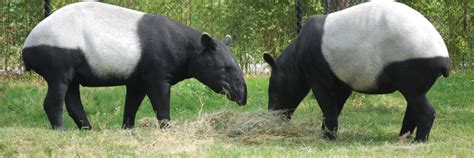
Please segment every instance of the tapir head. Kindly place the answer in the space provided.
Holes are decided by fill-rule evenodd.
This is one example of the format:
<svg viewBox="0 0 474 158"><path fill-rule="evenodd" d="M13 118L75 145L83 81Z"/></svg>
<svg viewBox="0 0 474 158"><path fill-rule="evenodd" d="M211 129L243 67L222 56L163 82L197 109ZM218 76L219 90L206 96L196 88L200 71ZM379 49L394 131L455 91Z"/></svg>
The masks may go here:
<svg viewBox="0 0 474 158"><path fill-rule="evenodd" d="M298 76L302 75L292 72L274 60L270 55L265 53L264 56L264 60L272 67L272 71L269 83L268 91L269 95L268 108L270 110L281 110L286 117L291 118L292 113L294 112L298 105L306 95L309 91L309 87L306 82L300 77Z"/></svg>
<svg viewBox="0 0 474 158"><path fill-rule="evenodd" d="M200 40L202 48L195 58L191 61L190 70L195 78L209 87L217 93L225 94L229 100L235 101L240 105L245 105L247 100L247 90L245 81L243 75L243 73L235 57L227 47L231 43L231 38L228 34L223 41L219 41L215 40L206 33L203 33Z"/></svg>

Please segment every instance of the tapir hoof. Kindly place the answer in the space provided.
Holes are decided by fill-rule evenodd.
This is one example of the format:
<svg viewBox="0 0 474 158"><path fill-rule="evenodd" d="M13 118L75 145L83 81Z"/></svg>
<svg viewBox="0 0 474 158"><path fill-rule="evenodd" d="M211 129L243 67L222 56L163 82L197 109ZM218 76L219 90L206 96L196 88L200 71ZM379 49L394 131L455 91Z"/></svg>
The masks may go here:
<svg viewBox="0 0 474 158"><path fill-rule="evenodd" d="M161 120L159 121L160 129L170 129L172 127L169 120Z"/></svg>
<svg viewBox="0 0 474 158"><path fill-rule="evenodd" d="M132 129L134 128L134 125L129 125L123 124L121 128L125 130Z"/></svg>
<svg viewBox="0 0 474 158"><path fill-rule="evenodd" d="M336 140L336 136L335 132L328 131L324 131L323 134L322 138L325 140L330 141L334 141Z"/></svg>
<svg viewBox="0 0 474 158"><path fill-rule="evenodd" d="M83 126L78 129L83 130L87 130L88 131L92 129L92 127L90 126Z"/></svg>
<svg viewBox="0 0 474 158"><path fill-rule="evenodd" d="M64 125L62 126L52 126L52 129L58 131L65 131L66 129Z"/></svg>
<svg viewBox="0 0 474 158"><path fill-rule="evenodd" d="M428 138L427 137L424 137L420 138L415 138L413 141L413 143L423 143L428 141Z"/></svg>

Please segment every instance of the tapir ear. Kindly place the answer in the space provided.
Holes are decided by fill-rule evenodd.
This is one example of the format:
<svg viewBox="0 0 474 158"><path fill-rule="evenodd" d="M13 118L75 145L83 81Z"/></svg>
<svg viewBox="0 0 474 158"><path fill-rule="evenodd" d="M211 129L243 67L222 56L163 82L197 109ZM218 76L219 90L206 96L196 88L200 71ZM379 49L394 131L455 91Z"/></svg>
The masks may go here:
<svg viewBox="0 0 474 158"><path fill-rule="evenodd" d="M211 38L207 32L204 32L201 37L201 42L202 46L204 46L206 48L215 49L216 45L215 41Z"/></svg>
<svg viewBox="0 0 474 158"><path fill-rule="evenodd" d="M264 53L263 57L266 62L273 68L271 69L275 69L276 67L275 66L275 62L273 58L272 58L270 54L266 53Z"/></svg>
<svg viewBox="0 0 474 158"><path fill-rule="evenodd" d="M232 37L230 35L226 35L223 41L224 44L228 46L228 44L229 46L232 41Z"/></svg>

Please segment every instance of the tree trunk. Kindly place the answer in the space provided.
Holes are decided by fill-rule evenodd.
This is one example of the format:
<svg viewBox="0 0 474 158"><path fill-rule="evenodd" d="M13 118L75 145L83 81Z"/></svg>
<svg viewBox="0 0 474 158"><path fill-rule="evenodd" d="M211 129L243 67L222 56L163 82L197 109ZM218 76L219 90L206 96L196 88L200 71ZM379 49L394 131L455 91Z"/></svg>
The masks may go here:
<svg viewBox="0 0 474 158"><path fill-rule="evenodd" d="M4 72L6 74L8 74L9 69L8 71L9 63L8 56L6 59L5 57L4 65L5 63Z"/></svg>
<svg viewBox="0 0 474 158"><path fill-rule="evenodd" d="M329 11L329 7L328 0L322 0L322 2L324 9L324 14L329 14L330 12Z"/></svg>
<svg viewBox="0 0 474 158"><path fill-rule="evenodd" d="M347 8L349 5L349 0L323 0L324 14L328 14L333 12Z"/></svg>
<svg viewBox="0 0 474 158"><path fill-rule="evenodd" d="M296 0L295 8L296 12L297 24L296 22L297 26L297 33L298 35L302 27L302 4L301 0Z"/></svg>
<svg viewBox="0 0 474 158"><path fill-rule="evenodd" d="M334 5L333 3L334 7L335 5L336 10L333 11L338 11L344 9L348 7L348 0L333 0Z"/></svg>
<svg viewBox="0 0 474 158"><path fill-rule="evenodd" d="M50 1L48 0L44 0L44 16L45 18L49 16L50 14L51 8Z"/></svg>
<svg viewBox="0 0 474 158"><path fill-rule="evenodd" d="M464 13L463 14L463 30L465 41L466 39L468 43L470 43L469 39L468 24L468 18L467 16L469 7L468 4L468 0L464 0L463 9ZM466 65L465 59L466 55L466 54L469 49L469 47L466 51L465 49L466 52L462 53L461 60L461 64L463 69Z"/></svg>

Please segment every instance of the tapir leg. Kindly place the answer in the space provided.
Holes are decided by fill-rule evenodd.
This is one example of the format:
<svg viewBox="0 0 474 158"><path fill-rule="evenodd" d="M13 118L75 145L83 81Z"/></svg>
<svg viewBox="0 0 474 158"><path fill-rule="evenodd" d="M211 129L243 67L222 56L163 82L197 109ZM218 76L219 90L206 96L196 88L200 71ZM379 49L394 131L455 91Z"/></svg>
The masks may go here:
<svg viewBox="0 0 474 158"><path fill-rule="evenodd" d="M48 81L48 90L47 95L44 101L44 109L47 114L49 120L51 124L53 129L59 130L63 130L65 129L62 117L62 107L66 93L68 89L68 84L57 81Z"/></svg>
<svg viewBox="0 0 474 158"><path fill-rule="evenodd" d="M312 90L321 109L323 113L323 125L325 128L323 132L324 132L324 138L330 140L335 140L336 138L336 134L338 126L338 113L340 108L337 106L336 101L337 103L336 95L335 93L331 91L331 87L324 86L321 84L312 84Z"/></svg>
<svg viewBox="0 0 474 158"><path fill-rule="evenodd" d="M413 108L413 106L407 106L406 112L405 112L403 121L401 130L399 134L400 137L404 137L408 136L408 137L412 135L410 134L413 134L416 127L415 116L416 116L415 112Z"/></svg>
<svg viewBox="0 0 474 158"><path fill-rule="evenodd" d="M335 105L338 107L337 112L337 116L338 118L343 108L345 103L348 98L352 93L352 88L345 84L339 81L337 81L335 82L336 86L334 87L335 95ZM321 127L323 131L325 129L324 122L323 122Z"/></svg>
<svg viewBox="0 0 474 158"><path fill-rule="evenodd" d="M429 58L427 59L417 59L393 63L385 67L383 73L379 78L381 79L379 85L391 89L397 90L403 94L407 102L407 107L402 126L399 135L403 136L411 134L415 129L417 130L416 134L415 141L427 141L435 116L435 111L425 96L436 81L438 77L445 73L450 60L438 58Z"/></svg>
<svg viewBox="0 0 474 158"><path fill-rule="evenodd" d="M156 114L157 118L160 122L160 128L166 128L169 126L170 114L170 85L171 84L162 82L163 83L150 83L148 87L147 94L152 104L154 110Z"/></svg>
<svg viewBox="0 0 474 158"><path fill-rule="evenodd" d="M417 131L415 139L415 141L419 141L423 142L428 140L431 129L436 115L436 111L435 110L431 104L424 95L416 98L415 97L415 102L416 106L415 111L420 113L414 118L416 119Z"/></svg>
<svg viewBox="0 0 474 158"><path fill-rule="evenodd" d="M405 97L408 103L408 107L412 109L410 111L414 113L413 117L415 125L416 125L417 129L415 140L416 141L427 141L433 123L435 118L436 113L434 109L427 99L425 95L426 94L404 94ZM413 127L413 125L409 124L406 126L409 127ZM402 133L403 131L404 130L402 126ZM406 130L411 130L410 128Z"/></svg>
<svg viewBox="0 0 474 158"><path fill-rule="evenodd" d="M73 81L69 86L65 98L66 108L69 114L73 119L79 129L92 129L88 120L81 101L79 87L79 83Z"/></svg>
<svg viewBox="0 0 474 158"><path fill-rule="evenodd" d="M416 80L411 79L403 79L399 80L399 84L398 88L405 98L407 102L407 108L400 133L400 136L406 135L408 132L413 133L414 130L417 129L415 141L427 141L433 122L435 118L435 110L426 98L426 94L436 80L437 76L435 73L434 75L428 74L421 74L424 76L413 75L411 76L415 76Z"/></svg>
<svg viewBox="0 0 474 158"><path fill-rule="evenodd" d="M145 96L146 92L144 87L139 85L140 84L130 84L126 86L126 94L125 107L122 128L126 129L130 129L134 127L135 123L135 117L138 110Z"/></svg>

